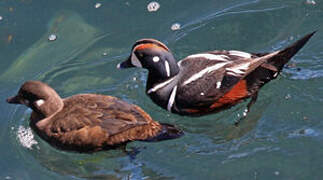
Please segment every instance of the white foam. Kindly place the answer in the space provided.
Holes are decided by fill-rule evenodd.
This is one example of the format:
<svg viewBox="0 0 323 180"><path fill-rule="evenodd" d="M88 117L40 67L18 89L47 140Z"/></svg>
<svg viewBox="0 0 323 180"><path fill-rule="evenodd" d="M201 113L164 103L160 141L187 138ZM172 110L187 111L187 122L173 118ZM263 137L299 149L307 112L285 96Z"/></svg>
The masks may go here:
<svg viewBox="0 0 323 180"><path fill-rule="evenodd" d="M19 126L17 133L17 137L22 146L23 146L29 149L32 149L32 146L38 144L38 143L34 138L34 136L30 127L26 128L23 126Z"/></svg>

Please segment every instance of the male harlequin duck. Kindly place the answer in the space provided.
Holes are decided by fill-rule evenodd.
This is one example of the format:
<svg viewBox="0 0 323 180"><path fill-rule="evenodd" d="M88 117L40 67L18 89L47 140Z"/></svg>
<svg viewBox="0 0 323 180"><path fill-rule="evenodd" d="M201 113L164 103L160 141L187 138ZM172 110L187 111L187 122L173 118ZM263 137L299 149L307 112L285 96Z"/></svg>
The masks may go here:
<svg viewBox="0 0 323 180"><path fill-rule="evenodd" d="M71 150L81 152L92 152L116 147L124 144L130 141L138 140L143 141L155 141L173 139L181 136L183 132L171 125L167 124L161 124L155 121L139 107L135 105L129 104L117 98L109 96L96 94L83 94L75 95L62 100L56 91L46 84L39 81L27 81L21 87L17 95L7 99L7 103L19 104L23 104L31 108L33 111L30 118L30 126L39 136L54 146L64 150Z"/></svg>
<svg viewBox="0 0 323 180"><path fill-rule="evenodd" d="M251 97L251 100L247 106L247 113L253 103L255 103L259 89L265 84L271 80L276 78L281 71L283 67L303 46L315 32L312 32L285 49L269 53L250 53L233 50L228 51L224 50L220 51L217 50L190 55L177 63L171 52L165 44L153 39L142 39L138 41L133 45L131 54L127 60L117 65L119 68L140 67L148 69L148 78L146 88L146 92L155 103L171 112L183 115L196 115L198 116L215 112L228 108L238 103L247 98Z"/></svg>

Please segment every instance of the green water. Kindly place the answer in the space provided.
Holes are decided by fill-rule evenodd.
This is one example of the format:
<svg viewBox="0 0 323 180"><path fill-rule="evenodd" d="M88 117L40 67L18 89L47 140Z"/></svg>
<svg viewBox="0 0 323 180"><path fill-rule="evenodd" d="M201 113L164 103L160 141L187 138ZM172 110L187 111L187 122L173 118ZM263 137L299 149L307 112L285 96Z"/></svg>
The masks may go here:
<svg viewBox="0 0 323 180"><path fill-rule="evenodd" d="M1 0L0 5L0 84L0 105L1 109L0 132L0 179L200 179L294 179L322 179L323 171L323 13L323 2L316 0L316 4L307 4L305 0L203 0L199 1L187 0L169 0L159 1L160 9L155 12L148 12L146 7L150 1L65 0L53 1L29 0ZM140 38L156 38L166 43L178 59L194 53L216 49L234 49L252 52L272 51L286 46L305 34L318 29L317 33L308 44L290 61L297 66L285 70L281 76L264 87L261 91L257 102L246 119L242 121L239 127L234 127L233 122L245 107L245 102L223 112L198 118L181 117L167 112L151 102L144 92L147 72L142 69L121 70L115 69L116 65L127 57L133 43ZM64 97L74 94L87 92L106 94L119 97L128 102L137 104L150 114L155 120L175 124L184 130L186 135L180 139L155 143L135 142L128 144L128 148L139 148L141 152L132 160L120 151L115 150L90 154L81 154L56 150L38 137L33 135L28 126L28 119L31 111L25 107L6 104L4 99L15 94L22 83L30 78L44 81L53 87ZM181 23L181 29L173 32L170 27L175 23ZM58 35L56 41L47 41L50 34ZM101 7L95 8L95 3L101 3Z"/></svg>

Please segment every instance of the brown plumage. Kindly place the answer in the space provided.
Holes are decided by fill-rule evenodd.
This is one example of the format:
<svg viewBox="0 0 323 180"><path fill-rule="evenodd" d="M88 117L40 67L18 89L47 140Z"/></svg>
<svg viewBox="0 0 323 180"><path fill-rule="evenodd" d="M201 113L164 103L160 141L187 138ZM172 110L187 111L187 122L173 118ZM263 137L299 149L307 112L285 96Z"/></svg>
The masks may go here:
<svg viewBox="0 0 323 180"><path fill-rule="evenodd" d="M30 125L35 132L42 138L54 146L64 150L70 150L82 152L88 152L97 151L105 149L113 148L131 141L137 140L146 141L156 141L176 138L182 135L182 131L178 130L174 126L167 124L161 124L155 121L139 107L135 105L127 103L115 97L95 94L82 94L76 95L63 99L50 87L46 84L39 81L27 81L22 86L16 96L7 99L7 103L23 104L33 109L30 120Z"/></svg>

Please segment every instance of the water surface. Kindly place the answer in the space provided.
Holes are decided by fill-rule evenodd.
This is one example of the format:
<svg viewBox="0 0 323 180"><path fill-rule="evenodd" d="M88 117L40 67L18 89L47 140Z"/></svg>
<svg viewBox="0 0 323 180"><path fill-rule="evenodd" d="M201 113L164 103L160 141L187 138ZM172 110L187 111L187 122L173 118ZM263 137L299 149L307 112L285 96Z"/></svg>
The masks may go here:
<svg viewBox="0 0 323 180"><path fill-rule="evenodd" d="M2 0L0 4L0 57L1 61L0 68L0 105L1 109L0 134L0 179L240 179L322 179L323 159L323 92L323 6L322 2L285 0L204 0L200 1L186 0L178 0L158 1L161 7L155 12L147 12L147 6L150 1L110 1L70 0L49 1L31 0ZM140 38L156 38L167 44L178 60L190 54L216 49L235 49L253 52L272 51L286 46L313 30L319 31L310 41L291 61L292 66L284 71L281 76L264 87L261 91L257 102L246 119L236 128L233 124L239 113L243 112L247 102L243 103L223 112L198 118L183 117L167 112L151 102L144 92L147 72L142 69L116 70L116 65L127 57L133 43ZM15 94L22 83L31 79L42 80L55 88L62 97L78 93L100 93L118 97L128 102L138 104L157 121L175 124L184 130L186 135L180 139L155 143L134 142L129 144L128 148L135 147L141 150L134 160L117 150L88 154L82 154L60 151L50 146L31 131L28 125L28 119L31 112L26 107L9 105L4 102L7 97ZM170 30L173 23L179 23L182 28L176 31ZM47 41L50 34L58 35L56 41ZM95 8L95 3L101 3L100 8Z"/></svg>

